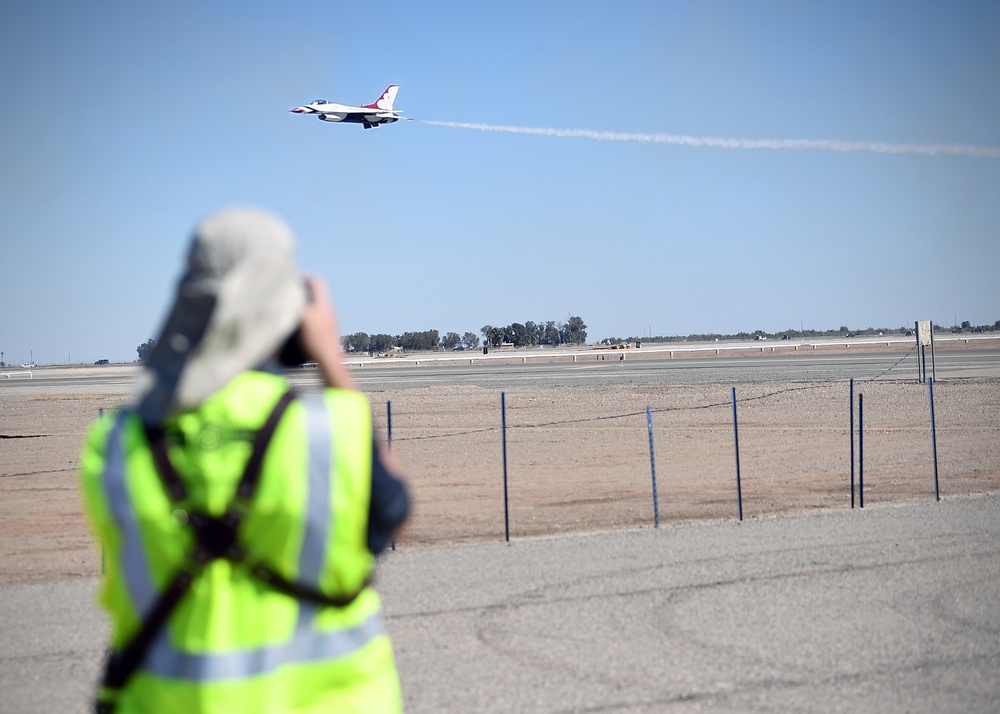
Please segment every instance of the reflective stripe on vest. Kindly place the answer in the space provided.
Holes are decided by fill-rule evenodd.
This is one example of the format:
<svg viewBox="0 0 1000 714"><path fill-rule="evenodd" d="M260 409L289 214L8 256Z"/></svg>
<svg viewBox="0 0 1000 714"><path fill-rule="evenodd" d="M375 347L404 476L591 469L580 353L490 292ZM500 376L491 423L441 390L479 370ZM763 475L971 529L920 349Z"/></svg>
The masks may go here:
<svg viewBox="0 0 1000 714"><path fill-rule="evenodd" d="M322 608L300 601L294 632L286 642L228 652L190 653L174 648L166 628L158 635L140 670L162 677L202 681L225 680L269 673L284 665L346 657L358 651L384 632L380 612L376 611L354 627L325 631L314 629L313 621ZM304 496L305 532L298 558L301 582L318 588L326 553L328 536L333 526L329 507L331 474L335 474L336 456L332 448L329 410L321 395L308 395L297 400L303 405L307 428L307 485ZM124 580L136 612L146 614L155 603L158 593L154 586L138 523L128 495L123 437L127 414L123 412L118 415L108 437L107 455L102 479L105 496L122 536Z"/></svg>
<svg viewBox="0 0 1000 714"><path fill-rule="evenodd" d="M316 395L302 399L305 408L308 439L308 488L306 494L306 530L303 546L299 556L299 578L303 583L319 588L319 580L326 555L325 551L329 532L332 528L330 508L330 474L334 473L336 455L330 447L330 419L324 400Z"/></svg>

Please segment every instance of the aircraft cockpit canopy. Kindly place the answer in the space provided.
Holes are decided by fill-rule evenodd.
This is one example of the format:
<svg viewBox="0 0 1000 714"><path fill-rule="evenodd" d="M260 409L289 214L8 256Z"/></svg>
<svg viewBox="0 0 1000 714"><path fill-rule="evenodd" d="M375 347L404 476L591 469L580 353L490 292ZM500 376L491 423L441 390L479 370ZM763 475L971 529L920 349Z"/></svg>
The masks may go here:
<svg viewBox="0 0 1000 714"><path fill-rule="evenodd" d="M327 100L323 99L318 99L313 102L313 104L319 105L326 104L330 103Z"/></svg>

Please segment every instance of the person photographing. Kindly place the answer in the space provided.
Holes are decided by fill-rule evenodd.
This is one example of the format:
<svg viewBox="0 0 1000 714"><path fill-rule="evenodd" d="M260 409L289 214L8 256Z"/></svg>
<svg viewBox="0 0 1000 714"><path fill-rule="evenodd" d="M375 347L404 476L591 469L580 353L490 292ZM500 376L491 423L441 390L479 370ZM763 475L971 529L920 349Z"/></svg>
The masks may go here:
<svg viewBox="0 0 1000 714"><path fill-rule="evenodd" d="M229 208L205 218L196 228L173 304L140 378L134 403L114 416L98 419L87 434L81 459L81 487L85 513L108 558L99 599L113 624L109 658L97 698L97 712L268 712L399 712L402 698L390 641L383 627L379 595L371 585L375 556L384 550L408 516L409 498L399 468L375 432L367 397L358 391L343 361L335 309L322 278L302 276L295 263L293 234L278 217L255 208ZM324 386L311 394L291 391L281 363L316 362Z"/></svg>

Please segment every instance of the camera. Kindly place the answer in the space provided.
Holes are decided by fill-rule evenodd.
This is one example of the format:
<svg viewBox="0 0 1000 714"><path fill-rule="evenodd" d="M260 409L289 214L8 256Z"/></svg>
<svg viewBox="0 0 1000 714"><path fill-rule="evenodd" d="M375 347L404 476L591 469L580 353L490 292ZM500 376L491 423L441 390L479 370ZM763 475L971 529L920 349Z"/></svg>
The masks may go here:
<svg viewBox="0 0 1000 714"><path fill-rule="evenodd" d="M311 361L302 346L300 332L300 328L297 328L287 339L280 350L279 357L279 362L286 367L299 367L306 363Z"/></svg>

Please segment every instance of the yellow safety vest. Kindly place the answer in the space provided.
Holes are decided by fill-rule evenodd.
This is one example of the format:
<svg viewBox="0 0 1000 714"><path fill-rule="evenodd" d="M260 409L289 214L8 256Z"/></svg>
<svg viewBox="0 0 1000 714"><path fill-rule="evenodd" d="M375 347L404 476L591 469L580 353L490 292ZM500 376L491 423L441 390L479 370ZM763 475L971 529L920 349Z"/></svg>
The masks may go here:
<svg viewBox="0 0 1000 714"><path fill-rule="evenodd" d="M358 594L346 607L323 607L279 592L256 579L245 563L213 559L193 581L117 699L117 712L228 712L274 714L285 712L399 712L402 708L399 683L377 593L366 585L374 563L366 543L371 480L372 431L368 398L357 392L328 389L293 401L279 422L264 456L256 493L238 532L251 557L287 579L334 597ZM113 623L112 650L128 644L170 580L188 561L196 537L185 522L189 511L221 516L230 504L251 450L250 441L288 385L281 376L246 371L194 410L174 417L166 425L170 461L186 487L187 501L180 505L171 501L157 472L144 427L134 413L128 411L98 421L90 430L81 461L82 488L87 515L108 556L101 600Z"/></svg>

